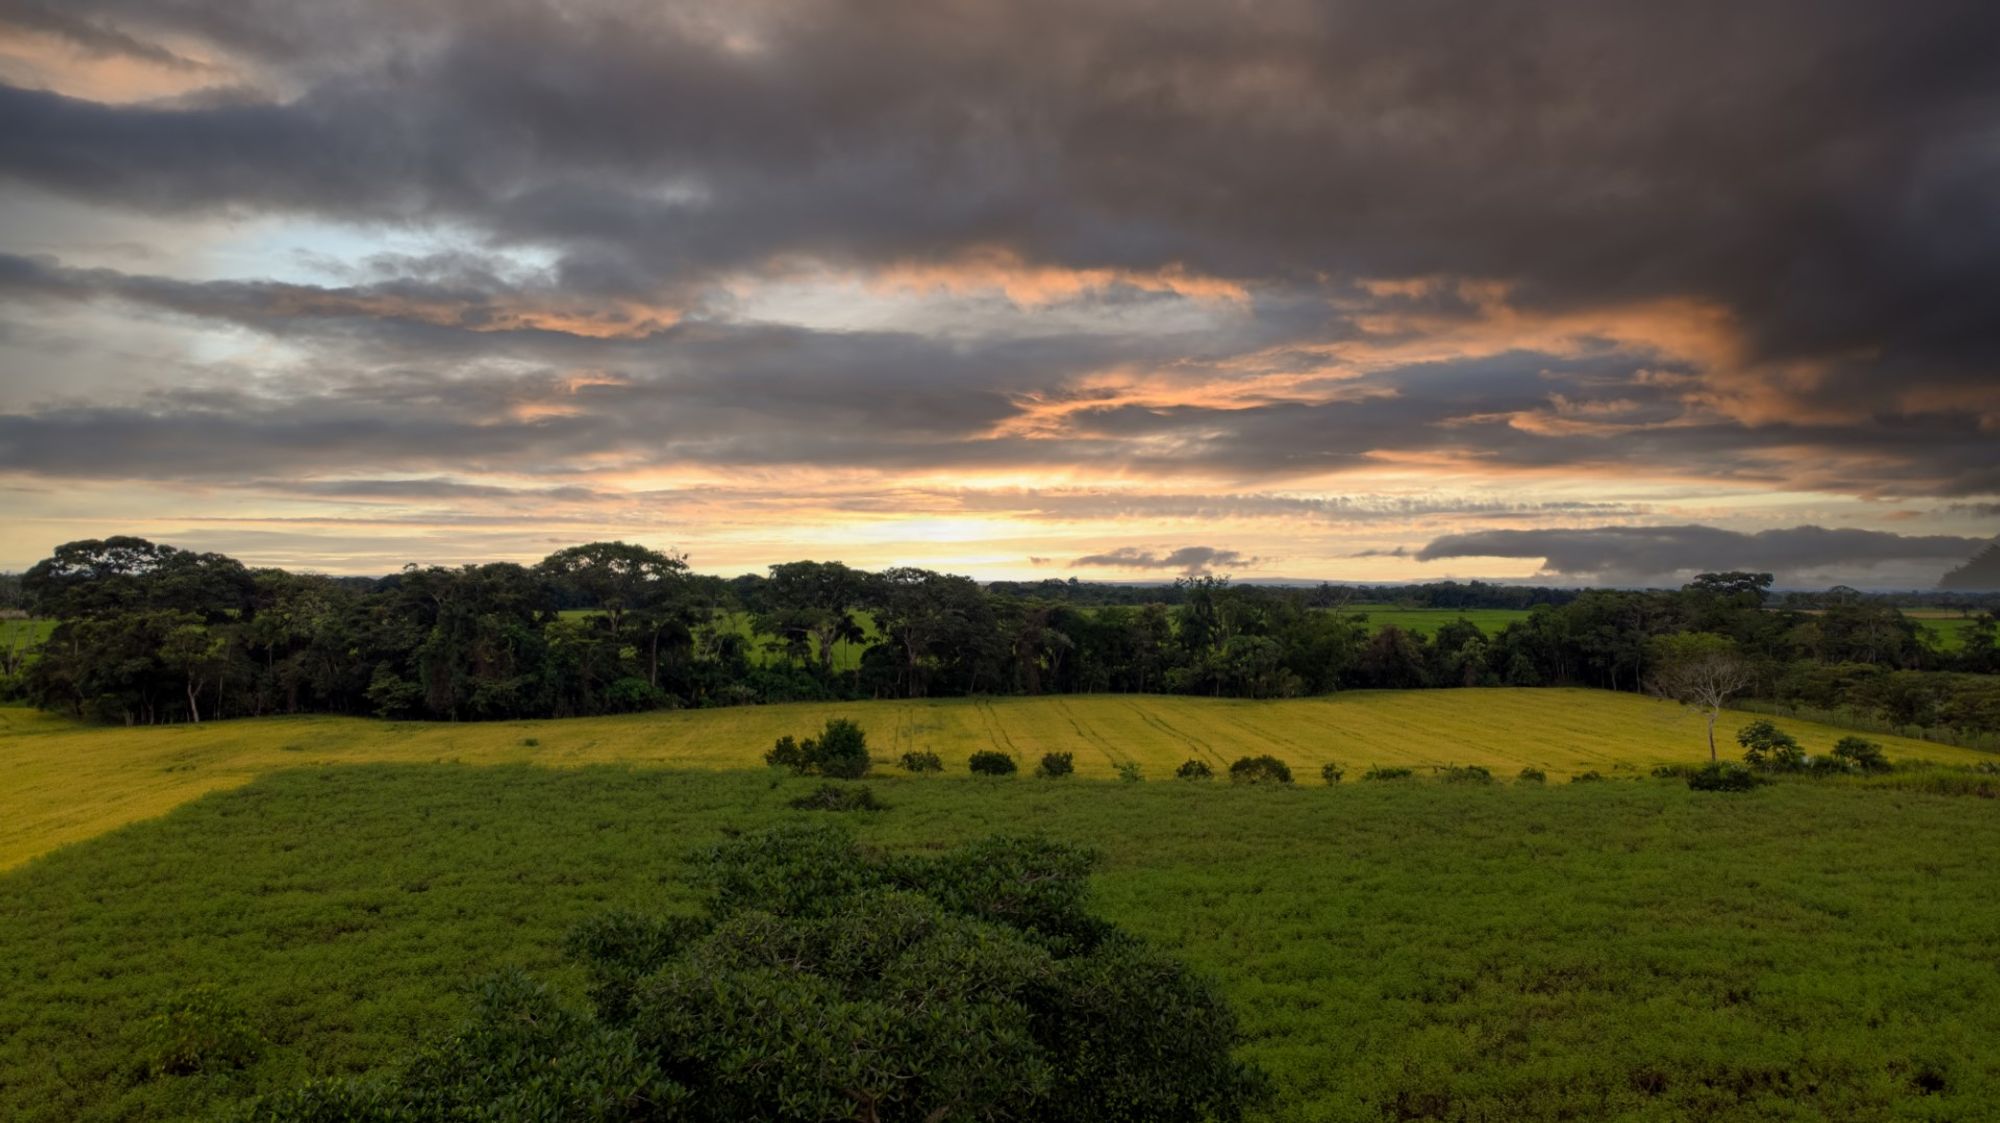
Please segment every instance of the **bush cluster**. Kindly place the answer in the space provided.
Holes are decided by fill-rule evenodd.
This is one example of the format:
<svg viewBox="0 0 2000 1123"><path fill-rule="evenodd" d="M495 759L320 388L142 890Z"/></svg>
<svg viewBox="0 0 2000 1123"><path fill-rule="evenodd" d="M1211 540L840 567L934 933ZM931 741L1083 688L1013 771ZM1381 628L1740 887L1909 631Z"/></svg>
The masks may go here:
<svg viewBox="0 0 2000 1123"><path fill-rule="evenodd" d="M902 754L899 760L899 765L904 771L915 774L942 772L943 762L936 752L926 751L909 751Z"/></svg>
<svg viewBox="0 0 2000 1123"><path fill-rule="evenodd" d="M1262 1075L1231 1056L1241 1037L1233 1014L1214 990L1173 960L1085 909L1089 853L1040 839L996 837L936 856L874 857L837 829L793 827L749 836L713 848L700 859L710 898L701 916L606 915L575 930L568 947L590 981L590 1010L574 1010L548 989L517 973L488 984L472 1023L454 1037L422 1050L385 1080L318 1083L258 1103L251 1116L262 1123L410 1119L581 1119L672 1123L978 1120L1073 1123L1234 1121L1266 1095Z"/></svg>
<svg viewBox="0 0 2000 1123"><path fill-rule="evenodd" d="M1214 774L1212 767L1205 761L1191 758L1178 767L1175 772L1176 778L1183 780L1211 780Z"/></svg>
<svg viewBox="0 0 2000 1123"><path fill-rule="evenodd" d="M1133 761L1119 762L1115 767L1119 780L1127 782L1141 782L1143 778L1143 769L1139 763Z"/></svg>
<svg viewBox="0 0 2000 1123"><path fill-rule="evenodd" d="M1603 782L1606 778L1596 770L1589 770L1572 776L1569 783L1584 783Z"/></svg>
<svg viewBox="0 0 2000 1123"><path fill-rule="evenodd" d="M818 738L808 738L801 743L788 735L780 738L765 755L765 763L777 767L785 767L800 775L816 775L839 779L854 779L865 775L871 763L867 750L865 733L854 721L835 717L826 722Z"/></svg>
<svg viewBox="0 0 2000 1123"><path fill-rule="evenodd" d="M1852 771L1868 773L1879 773L1891 771L1892 767L1879 744L1856 736L1847 736L1838 741L1831 750L1831 756L1845 762Z"/></svg>
<svg viewBox="0 0 2000 1123"><path fill-rule="evenodd" d="M971 754L968 764L970 771L975 774L996 776L1011 775L1018 771L1017 762L1008 754L994 750L981 750Z"/></svg>
<svg viewBox="0 0 2000 1123"><path fill-rule="evenodd" d="M1495 782L1491 771L1484 767L1475 765L1466 766L1448 765L1439 771L1439 778L1445 783L1489 785Z"/></svg>
<svg viewBox="0 0 2000 1123"><path fill-rule="evenodd" d="M1539 784L1545 784L1547 780L1546 772L1531 766L1521 769L1516 778L1516 783Z"/></svg>
<svg viewBox="0 0 2000 1123"><path fill-rule="evenodd" d="M1067 752L1051 752L1043 755L1035 770L1035 775L1040 778L1051 779L1066 777L1074 773L1073 753Z"/></svg>
<svg viewBox="0 0 2000 1123"><path fill-rule="evenodd" d="M1806 754L1796 739L1770 721L1761 719L1742 728L1737 735L1738 744L1745 749L1744 760L1752 769L1785 772L1802 770L1806 765Z"/></svg>
<svg viewBox="0 0 2000 1123"><path fill-rule="evenodd" d="M1231 783L1270 784L1289 785L1293 783L1293 775L1288 765L1274 756L1264 754L1239 758L1228 767Z"/></svg>
<svg viewBox="0 0 2000 1123"><path fill-rule="evenodd" d="M1397 766L1371 766L1362 776L1362 780L1373 781L1388 781L1408 779L1414 776L1412 768Z"/></svg>
<svg viewBox="0 0 2000 1123"><path fill-rule="evenodd" d="M1692 790L1738 792L1751 790L1762 782L1759 776L1748 767L1730 762L1713 762L1692 771L1686 777L1687 786Z"/></svg>
<svg viewBox="0 0 2000 1123"><path fill-rule="evenodd" d="M1329 786L1338 784L1344 776L1345 772L1343 767L1337 763L1330 762L1322 765L1321 774L1323 781Z"/></svg>

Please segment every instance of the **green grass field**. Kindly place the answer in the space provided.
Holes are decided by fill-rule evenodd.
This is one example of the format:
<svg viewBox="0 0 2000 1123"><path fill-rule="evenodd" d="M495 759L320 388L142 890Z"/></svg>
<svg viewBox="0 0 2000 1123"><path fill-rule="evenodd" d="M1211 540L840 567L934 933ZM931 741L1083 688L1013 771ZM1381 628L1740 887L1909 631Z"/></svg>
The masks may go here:
<svg viewBox="0 0 2000 1123"><path fill-rule="evenodd" d="M1408 632L1426 635L1434 634L1438 627L1462 618L1474 624L1489 636L1496 634L1510 624L1528 617L1528 610L1506 609L1455 609L1411 608L1385 604L1359 604L1348 607L1347 611L1365 614L1372 630L1392 624Z"/></svg>
<svg viewBox="0 0 2000 1123"><path fill-rule="evenodd" d="M1492 689L1356 693L1321 698L1266 702L1174 696L1115 695L775 705L565 720L492 723L393 723L322 715L127 729L84 726L24 708L0 708L0 869L278 769L334 764L450 762L566 766L609 763L724 769L761 768L761 755L779 735L812 733L829 717L847 716L863 724L876 757L891 760L909 749L932 749L957 773L974 750L999 748L1030 766L1046 751L1072 751L1082 777L1109 778L1119 762L1137 761L1149 776L1163 778L1190 756L1222 766L1242 755L1270 753L1313 776L1329 760L1358 772L1372 764L1481 764L1507 777L1532 764L1560 780L1573 773L1640 774L1654 765L1706 757L1700 718L1672 704L1629 694L1573 689ZM1993 759L1991 753L1878 736L1892 757L1959 763ZM1800 721L1783 721L1812 752L1824 752L1844 731ZM1750 715L1729 715L1719 726L1725 741Z"/></svg>
<svg viewBox="0 0 2000 1123"><path fill-rule="evenodd" d="M1701 794L1659 779L1541 787L1360 783L1281 790L1161 781L1136 784L892 777L872 783L891 810L846 818L871 845L931 848L999 831L1034 830L1101 850L1097 911L1165 946L1217 981L1244 1018L1247 1055L1273 1074L1277 1098L1259 1120L1969 1120L1991 1118L2000 1089L2000 895L2000 821L1992 801L1798 780L1743 795ZM0 1118L24 1122L207 1119L251 1092L382 1064L463 1015L467 987L499 965L521 965L574 992L579 981L556 950L566 927L606 907L683 908L682 854L729 831L816 818L783 805L810 782L756 774L607 768L371 766L281 771L0 876ZM249 1069L211 1075L147 1077L145 1024L178 990L209 983L242 1009L267 1044Z"/></svg>

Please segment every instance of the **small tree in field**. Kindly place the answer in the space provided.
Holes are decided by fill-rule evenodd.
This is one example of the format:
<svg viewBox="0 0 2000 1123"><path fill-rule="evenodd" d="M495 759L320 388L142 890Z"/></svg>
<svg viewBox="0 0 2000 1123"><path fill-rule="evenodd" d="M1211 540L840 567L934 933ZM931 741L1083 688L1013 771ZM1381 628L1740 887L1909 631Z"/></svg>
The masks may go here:
<svg viewBox="0 0 2000 1123"><path fill-rule="evenodd" d="M1658 666L1651 679L1653 691L1705 715L1707 740L1712 762L1718 760L1714 729L1726 701L1751 685L1751 669L1729 638L1709 633L1688 633L1661 637L1655 641L1654 657Z"/></svg>
<svg viewBox="0 0 2000 1123"><path fill-rule="evenodd" d="M856 779L867 773L871 762L866 746L865 732L852 719L836 718L828 720L818 738L808 738L801 743L790 736L781 737L765 755L766 763L776 767L786 767L801 775L817 775L839 779Z"/></svg>
<svg viewBox="0 0 2000 1123"><path fill-rule="evenodd" d="M1738 744L1745 749L1745 761L1754 768L1778 771L1796 771L1805 767L1805 754L1797 740L1768 720L1760 719L1742 728L1737 735Z"/></svg>

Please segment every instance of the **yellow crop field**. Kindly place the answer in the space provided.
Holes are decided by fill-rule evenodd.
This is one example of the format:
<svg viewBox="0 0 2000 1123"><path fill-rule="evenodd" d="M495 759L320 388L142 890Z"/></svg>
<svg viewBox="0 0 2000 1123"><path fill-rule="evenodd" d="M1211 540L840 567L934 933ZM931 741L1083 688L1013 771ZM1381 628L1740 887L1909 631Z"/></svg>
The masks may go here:
<svg viewBox="0 0 2000 1123"><path fill-rule="evenodd" d="M846 716L863 724L878 761L914 748L936 751L951 774L963 774L969 753L997 747L1031 767L1043 752L1072 751L1082 777L1109 778L1120 762L1139 762L1147 779L1166 780L1181 761L1198 756L1220 767L1245 754L1270 753L1312 779L1323 762L1338 761L1356 775L1370 765L1483 764L1504 778L1530 765L1557 779L1590 769L1614 776L1706 757L1699 717L1667 702L1589 689L1495 689L1351 693L1316 699L1265 701L1116 695L799 704L508 723L395 723L324 715L143 728L89 727L20 707L0 707L0 868L12 867L62 844L82 840L278 769L375 762L532 763L556 767L600 763L716 769L762 768L761 754L780 734L809 734L829 717ZM1990 754L1901 738L1877 737L1892 757L1959 763L1992 759ZM1830 727L1784 720L1810 752L1823 752L1845 732ZM1753 716L1731 713L1718 727L1725 739Z"/></svg>

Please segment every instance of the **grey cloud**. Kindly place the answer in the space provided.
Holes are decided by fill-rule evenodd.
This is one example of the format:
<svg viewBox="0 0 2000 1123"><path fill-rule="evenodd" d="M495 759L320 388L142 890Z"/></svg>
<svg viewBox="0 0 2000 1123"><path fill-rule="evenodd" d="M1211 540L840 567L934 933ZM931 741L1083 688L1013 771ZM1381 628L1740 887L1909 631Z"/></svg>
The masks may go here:
<svg viewBox="0 0 2000 1123"><path fill-rule="evenodd" d="M1700 525L1521 530L1492 530L1444 536L1429 543L1414 555L1420 561L1475 557L1542 559L1546 573L1567 578L1628 583L1701 571L1740 570L1769 571L1780 575L1864 571L1890 563L1960 562L1984 545L1984 540L1945 535L1911 536L1877 531L1806 526L1747 533Z"/></svg>
<svg viewBox="0 0 2000 1123"><path fill-rule="evenodd" d="M1199 575L1222 568L1255 566L1262 559L1247 556L1237 551L1205 546L1185 546L1163 554L1134 547L1123 547L1107 553L1082 556L1070 562L1072 568L1095 567L1130 569L1158 569L1175 570L1188 575Z"/></svg>

